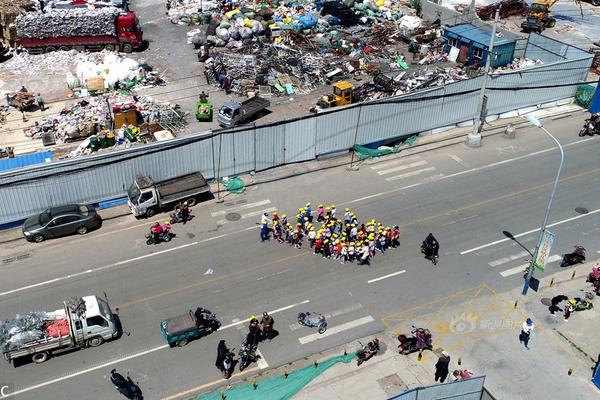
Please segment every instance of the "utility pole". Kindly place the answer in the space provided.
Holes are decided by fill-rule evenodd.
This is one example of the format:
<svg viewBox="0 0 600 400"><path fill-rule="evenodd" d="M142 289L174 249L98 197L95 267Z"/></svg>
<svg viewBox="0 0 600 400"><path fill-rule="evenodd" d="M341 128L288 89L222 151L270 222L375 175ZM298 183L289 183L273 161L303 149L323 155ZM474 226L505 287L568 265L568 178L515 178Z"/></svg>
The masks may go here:
<svg viewBox="0 0 600 400"><path fill-rule="evenodd" d="M489 75L491 60L493 56L493 52L497 25L499 18L500 6L496 10L492 32L484 72L484 76L480 92L478 106L476 115L474 117L474 121L473 132L468 134L464 144L470 147L481 147L481 132L485 118L487 107L487 97L485 96L485 92Z"/></svg>

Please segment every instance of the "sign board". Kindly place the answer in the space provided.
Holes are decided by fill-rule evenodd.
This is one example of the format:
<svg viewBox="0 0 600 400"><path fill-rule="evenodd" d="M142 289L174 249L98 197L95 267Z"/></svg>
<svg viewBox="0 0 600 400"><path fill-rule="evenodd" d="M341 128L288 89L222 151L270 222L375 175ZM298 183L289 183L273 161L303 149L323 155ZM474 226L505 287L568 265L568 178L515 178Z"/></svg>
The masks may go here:
<svg viewBox="0 0 600 400"><path fill-rule="evenodd" d="M546 261L550 254L550 252L554 239L555 235L551 232L545 229L542 236L541 234L540 241L538 244L538 249L534 263L534 267L540 270L540 271L544 271Z"/></svg>

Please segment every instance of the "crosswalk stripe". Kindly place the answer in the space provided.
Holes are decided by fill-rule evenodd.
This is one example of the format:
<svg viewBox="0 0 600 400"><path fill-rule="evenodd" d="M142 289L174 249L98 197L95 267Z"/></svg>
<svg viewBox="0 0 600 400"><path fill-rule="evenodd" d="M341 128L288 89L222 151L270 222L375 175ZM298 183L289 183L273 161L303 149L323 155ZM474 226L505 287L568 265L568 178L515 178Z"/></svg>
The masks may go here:
<svg viewBox="0 0 600 400"><path fill-rule="evenodd" d="M427 164L427 161L421 160L422 161L417 161L412 163L406 164L383 170L377 172L378 175L382 175L400 171L420 166Z"/></svg>
<svg viewBox="0 0 600 400"><path fill-rule="evenodd" d="M491 267L495 267L508 262L530 255L529 251L524 251L517 254L501 258L497 260L492 261L488 263Z"/></svg>
<svg viewBox="0 0 600 400"><path fill-rule="evenodd" d="M278 210L277 209L276 207L272 207L262 210L254 211L249 213L243 214L241 215L241 219L245 219L251 217L259 216L266 212L266 213L270 213ZM225 219L217 221L217 224L221 225L227 223L232 222Z"/></svg>
<svg viewBox="0 0 600 400"><path fill-rule="evenodd" d="M435 167L427 167L429 168L424 168L419 170L413 171L403 174L391 177L386 178L385 180L388 181L392 181L402 179L407 177L414 176L421 174L425 172L437 170L436 169Z"/></svg>
<svg viewBox="0 0 600 400"><path fill-rule="evenodd" d="M414 156L409 157L411 158L400 158L385 162L380 163L370 166L371 169L376 170L383 169L388 167L397 165L401 163L413 162L420 158L420 156L416 155Z"/></svg>
<svg viewBox="0 0 600 400"><path fill-rule="evenodd" d="M248 209L265 205L269 204L272 202L268 199L260 201L253 203L248 203L241 206L229 208L225 210L222 210L211 213L211 217L216 217L224 215L228 214L227 213L239 211Z"/></svg>
<svg viewBox="0 0 600 400"><path fill-rule="evenodd" d="M370 315L365 317L352 321L333 327L327 329L323 334L315 333L298 339L301 344L305 344L321 339L331 336L344 331L349 330L356 327L367 324L374 321L374 318Z"/></svg>
<svg viewBox="0 0 600 400"><path fill-rule="evenodd" d="M257 348L256 353L259 357L260 356L257 361L257 365L260 369L264 369L268 368L269 365L268 364L261 352Z"/></svg>
<svg viewBox="0 0 600 400"><path fill-rule="evenodd" d="M524 272L527 267L530 263L526 263L510 269L503 271L499 272L503 277L507 277L516 274L520 272ZM552 255L547 259L546 264L550 263L555 262L562 259L562 256L558 255Z"/></svg>

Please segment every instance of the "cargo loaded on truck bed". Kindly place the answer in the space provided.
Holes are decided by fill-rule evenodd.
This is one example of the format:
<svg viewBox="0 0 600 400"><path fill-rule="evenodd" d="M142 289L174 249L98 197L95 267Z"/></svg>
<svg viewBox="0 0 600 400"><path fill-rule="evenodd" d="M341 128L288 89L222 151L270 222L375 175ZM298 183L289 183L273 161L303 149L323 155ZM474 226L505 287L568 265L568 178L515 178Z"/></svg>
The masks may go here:
<svg viewBox="0 0 600 400"><path fill-rule="evenodd" d="M196 172L190 174L158 182L154 182L150 177L142 175L138 176L128 190L128 204L133 214L137 217L145 216L152 217L166 206L181 201L187 201L189 206L193 206L196 202L196 196L203 193L209 192L210 188L201 172Z"/></svg>

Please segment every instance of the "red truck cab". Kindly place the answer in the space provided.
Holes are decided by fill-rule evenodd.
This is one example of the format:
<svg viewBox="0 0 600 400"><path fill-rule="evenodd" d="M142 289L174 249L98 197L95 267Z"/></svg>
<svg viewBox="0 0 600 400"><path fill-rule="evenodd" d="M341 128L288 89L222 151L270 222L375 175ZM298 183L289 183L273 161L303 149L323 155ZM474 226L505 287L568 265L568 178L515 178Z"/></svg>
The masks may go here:
<svg viewBox="0 0 600 400"><path fill-rule="evenodd" d="M120 14L117 18L117 32L118 40L121 45L122 51L128 53L142 46L143 40L143 33L140 27L138 18L135 13L127 11Z"/></svg>

